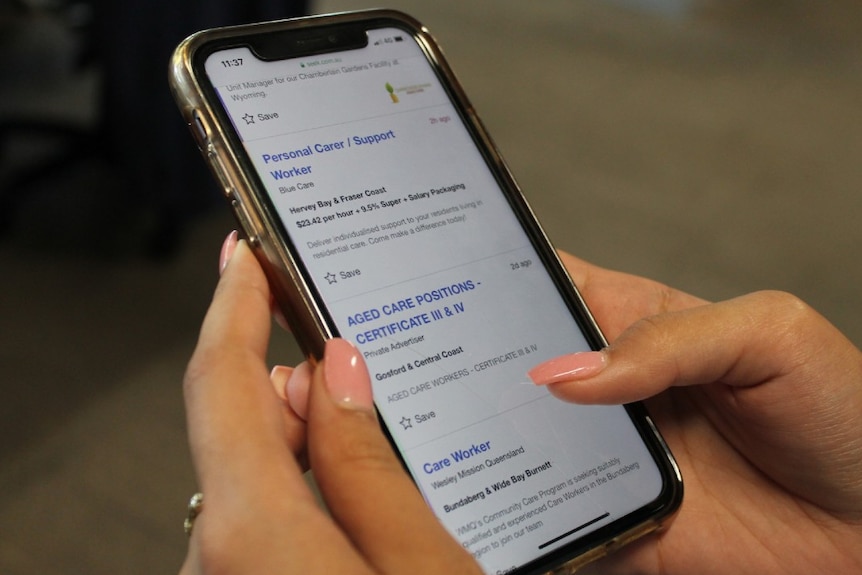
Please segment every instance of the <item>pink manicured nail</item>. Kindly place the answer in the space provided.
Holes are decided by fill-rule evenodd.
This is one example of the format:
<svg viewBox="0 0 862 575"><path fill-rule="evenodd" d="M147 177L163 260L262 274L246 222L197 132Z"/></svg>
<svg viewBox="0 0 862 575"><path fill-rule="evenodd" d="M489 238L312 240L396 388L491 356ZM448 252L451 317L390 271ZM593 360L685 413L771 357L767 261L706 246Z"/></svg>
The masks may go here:
<svg viewBox="0 0 862 575"><path fill-rule="evenodd" d="M309 390L312 377L312 371L310 365L307 361L304 361L295 367L285 384L284 393L292 410L303 420L307 420Z"/></svg>
<svg viewBox="0 0 862 575"><path fill-rule="evenodd" d="M222 246L219 261L219 273L222 273L228 264L234 252L238 242L238 233L235 229L227 235Z"/></svg>
<svg viewBox="0 0 862 575"><path fill-rule="evenodd" d="M606 353L593 351L576 353L558 357L550 360L535 367L527 373L536 385L546 385L560 382L581 380L595 375L604 369L607 364Z"/></svg>
<svg viewBox="0 0 862 575"><path fill-rule="evenodd" d="M370 379L366 365L360 351L350 343L342 339L337 338L327 340L324 353L324 367L325 383L328 391L333 400L343 406L358 410L369 411L373 410L373 398Z"/></svg>

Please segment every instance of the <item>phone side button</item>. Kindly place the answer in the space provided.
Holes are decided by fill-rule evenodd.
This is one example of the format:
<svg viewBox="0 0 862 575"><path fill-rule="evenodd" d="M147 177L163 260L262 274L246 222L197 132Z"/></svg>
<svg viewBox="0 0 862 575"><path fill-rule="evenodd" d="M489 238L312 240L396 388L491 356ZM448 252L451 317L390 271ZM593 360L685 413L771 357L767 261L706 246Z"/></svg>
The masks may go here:
<svg viewBox="0 0 862 575"><path fill-rule="evenodd" d="M230 199L230 203L236 217L247 236L247 240L252 247L258 247L260 244L260 237L252 224L244 205L231 190L228 194Z"/></svg>
<svg viewBox="0 0 862 575"><path fill-rule="evenodd" d="M217 178L222 187L225 196L230 199L235 196L228 174L229 174L215 148L210 144L207 149L206 155L211 165L214 169Z"/></svg>
<svg viewBox="0 0 862 575"><path fill-rule="evenodd" d="M206 151L209 143L209 137L208 132L204 123L196 109L193 113L193 117L190 126L193 136L200 150Z"/></svg>

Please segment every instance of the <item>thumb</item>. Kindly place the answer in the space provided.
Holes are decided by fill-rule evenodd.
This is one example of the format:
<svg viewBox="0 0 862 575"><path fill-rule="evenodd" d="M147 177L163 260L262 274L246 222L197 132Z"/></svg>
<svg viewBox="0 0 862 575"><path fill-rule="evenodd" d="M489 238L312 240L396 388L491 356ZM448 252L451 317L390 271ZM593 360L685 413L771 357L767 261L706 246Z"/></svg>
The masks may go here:
<svg viewBox="0 0 862 575"><path fill-rule="evenodd" d="M479 572L469 555L449 535L431 512L381 432L374 409L369 375L361 353L347 341L340 339L327 340L323 361L316 369L309 393L308 410L308 446L310 462L322 494L333 516L357 548L373 566L383 573L422 573Z"/></svg>
<svg viewBox="0 0 862 575"><path fill-rule="evenodd" d="M846 347L847 342L839 332L813 310L791 295L777 292L758 292L728 301L642 319L628 328L607 348L598 352L577 353L553 359L532 369L529 374L536 384L549 386L551 392L562 399L583 404L615 404L643 400L669 388L716 383L738 388L752 387L777 379L791 372L810 371L817 354L833 345Z"/></svg>

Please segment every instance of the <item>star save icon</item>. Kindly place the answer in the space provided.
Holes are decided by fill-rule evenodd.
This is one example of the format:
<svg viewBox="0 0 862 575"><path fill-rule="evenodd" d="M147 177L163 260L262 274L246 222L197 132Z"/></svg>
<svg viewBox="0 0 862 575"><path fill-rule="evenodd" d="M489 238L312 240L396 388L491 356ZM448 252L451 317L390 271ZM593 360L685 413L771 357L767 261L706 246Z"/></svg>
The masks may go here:
<svg viewBox="0 0 862 575"><path fill-rule="evenodd" d="M242 119L245 121L246 125L250 125L255 123L255 121L254 116L253 116L248 113L247 113L242 116Z"/></svg>
<svg viewBox="0 0 862 575"><path fill-rule="evenodd" d="M399 422L405 430L413 427L412 424L411 418L404 416Z"/></svg>
<svg viewBox="0 0 862 575"><path fill-rule="evenodd" d="M331 272L329 272L324 276L330 286L331 285L337 283L337 276Z"/></svg>

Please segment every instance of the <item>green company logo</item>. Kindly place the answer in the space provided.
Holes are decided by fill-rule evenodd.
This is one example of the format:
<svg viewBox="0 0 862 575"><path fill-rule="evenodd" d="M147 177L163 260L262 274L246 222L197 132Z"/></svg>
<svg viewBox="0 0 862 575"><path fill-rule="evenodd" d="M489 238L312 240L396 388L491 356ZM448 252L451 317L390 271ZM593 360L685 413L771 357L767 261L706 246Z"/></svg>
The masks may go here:
<svg viewBox="0 0 862 575"><path fill-rule="evenodd" d="M397 95L395 94L395 90L391 84L387 82L385 86L386 91L388 92L393 103L398 103L399 99Z"/></svg>

